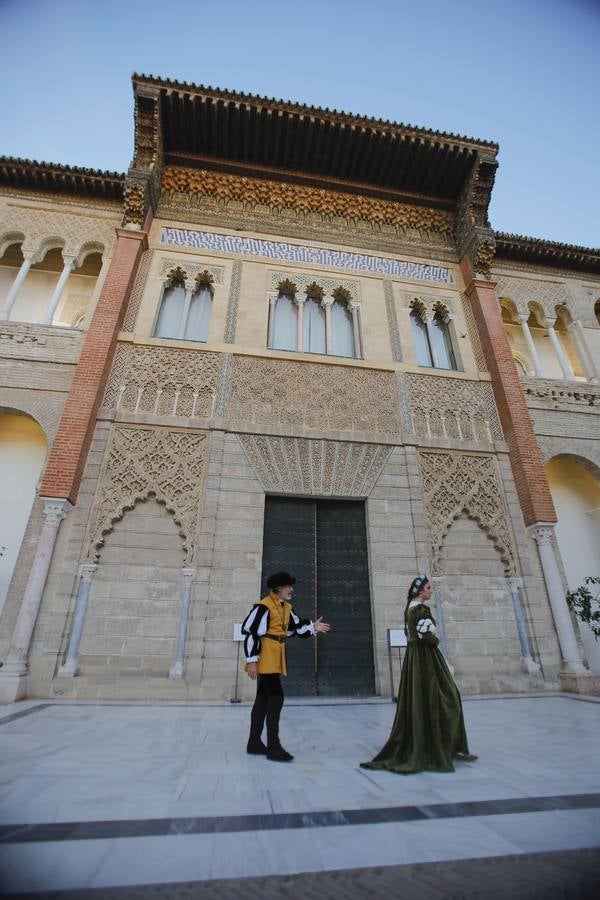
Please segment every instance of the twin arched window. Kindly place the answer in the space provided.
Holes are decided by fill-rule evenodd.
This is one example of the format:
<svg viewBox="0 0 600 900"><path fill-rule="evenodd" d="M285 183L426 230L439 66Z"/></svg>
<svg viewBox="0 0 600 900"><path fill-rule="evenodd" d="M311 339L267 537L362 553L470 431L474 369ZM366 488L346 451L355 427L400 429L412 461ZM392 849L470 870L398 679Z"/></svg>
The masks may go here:
<svg viewBox="0 0 600 900"><path fill-rule="evenodd" d="M208 332L212 309L212 290L209 281L198 281L194 290L187 288L182 278L178 278L171 281L164 290L159 313L153 335L160 338L207 342L208 338Z"/></svg>
<svg viewBox="0 0 600 900"><path fill-rule="evenodd" d="M425 318L422 309L413 306L410 316L417 361L418 365L423 366L457 370L457 365L448 323L439 309L430 321Z"/></svg>
<svg viewBox="0 0 600 900"><path fill-rule="evenodd" d="M322 297L309 295L298 300L292 294L281 289L271 307L271 318L269 332L269 345L271 349L286 350L354 358L360 357L360 351L357 346L358 320L354 321L357 311L351 312L345 299L335 297L323 299Z"/></svg>

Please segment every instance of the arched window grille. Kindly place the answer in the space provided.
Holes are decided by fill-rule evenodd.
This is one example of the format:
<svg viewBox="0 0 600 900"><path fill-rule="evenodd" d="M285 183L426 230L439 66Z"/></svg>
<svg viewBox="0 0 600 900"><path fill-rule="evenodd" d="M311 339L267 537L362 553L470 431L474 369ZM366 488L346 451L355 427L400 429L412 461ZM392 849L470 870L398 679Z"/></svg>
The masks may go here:
<svg viewBox="0 0 600 900"><path fill-rule="evenodd" d="M352 317L350 312L346 303L341 300L335 299L331 308L332 332L332 352L334 355L353 358L357 355L355 346Z"/></svg>
<svg viewBox="0 0 600 900"><path fill-rule="evenodd" d="M419 309L413 307L410 314L411 323L417 363L421 366L433 367L433 360L428 331L426 324Z"/></svg>
<svg viewBox="0 0 600 900"><path fill-rule="evenodd" d="M175 276L167 285L164 290L159 313L154 333L155 337L170 339L178 339L180 324L185 308L186 293L183 277Z"/></svg>
<svg viewBox="0 0 600 900"><path fill-rule="evenodd" d="M185 322L184 337L185 340L206 342L208 339L208 332L212 309L212 301L213 303L212 290L208 284L200 284L192 296L186 323Z"/></svg>
<svg viewBox="0 0 600 900"><path fill-rule="evenodd" d="M272 335L272 348L283 350L297 350L297 311L292 294L284 292L280 289L274 308L274 317Z"/></svg>

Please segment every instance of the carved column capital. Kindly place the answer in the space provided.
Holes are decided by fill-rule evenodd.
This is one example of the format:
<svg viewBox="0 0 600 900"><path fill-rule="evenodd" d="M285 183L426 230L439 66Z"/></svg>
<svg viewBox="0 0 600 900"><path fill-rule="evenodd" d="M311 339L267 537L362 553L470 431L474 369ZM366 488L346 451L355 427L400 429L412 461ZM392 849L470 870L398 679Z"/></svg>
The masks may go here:
<svg viewBox="0 0 600 900"><path fill-rule="evenodd" d="M554 535L554 524L548 523L537 523L534 525L529 527L528 530L531 535L535 540L538 545L545 545L551 543Z"/></svg>
<svg viewBox="0 0 600 900"><path fill-rule="evenodd" d="M59 499L52 498L44 500L44 506L43 510L44 516L44 524L53 527L58 527L69 511L73 508L71 503L65 499Z"/></svg>
<svg viewBox="0 0 600 900"><path fill-rule="evenodd" d="M98 566L96 563L85 563L80 566L79 572L82 583L91 583L94 575L97 570Z"/></svg>

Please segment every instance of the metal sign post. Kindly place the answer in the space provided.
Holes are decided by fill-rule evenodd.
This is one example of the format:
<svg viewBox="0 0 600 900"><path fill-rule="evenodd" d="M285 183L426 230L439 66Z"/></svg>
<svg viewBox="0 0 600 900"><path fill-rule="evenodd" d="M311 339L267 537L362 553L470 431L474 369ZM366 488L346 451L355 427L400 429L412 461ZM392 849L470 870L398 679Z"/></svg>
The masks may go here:
<svg viewBox="0 0 600 900"><path fill-rule="evenodd" d="M402 648L407 646L407 637L403 629L387 629L388 653L391 693L391 702L395 702L396 698L395 696L393 672L392 653L392 648L398 648L399 659L402 664Z"/></svg>
<svg viewBox="0 0 600 900"><path fill-rule="evenodd" d="M236 623L234 626L233 640L237 643L237 652L236 667L235 680L234 695L230 700L231 703L241 703L241 700L238 695L239 662L240 656L240 646L244 639L241 628L241 623Z"/></svg>

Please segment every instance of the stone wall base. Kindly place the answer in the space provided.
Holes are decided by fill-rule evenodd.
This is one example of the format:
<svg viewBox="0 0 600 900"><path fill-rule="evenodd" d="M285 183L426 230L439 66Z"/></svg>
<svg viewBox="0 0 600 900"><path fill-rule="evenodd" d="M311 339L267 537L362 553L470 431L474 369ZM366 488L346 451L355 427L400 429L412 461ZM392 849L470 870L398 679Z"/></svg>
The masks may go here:
<svg viewBox="0 0 600 900"><path fill-rule="evenodd" d="M596 696L600 696L600 675L586 675L560 674L559 679L560 688L562 691L585 694Z"/></svg>
<svg viewBox="0 0 600 900"><path fill-rule="evenodd" d="M0 705L5 704L10 704L25 699L29 696L29 676L24 676L0 675Z"/></svg>

